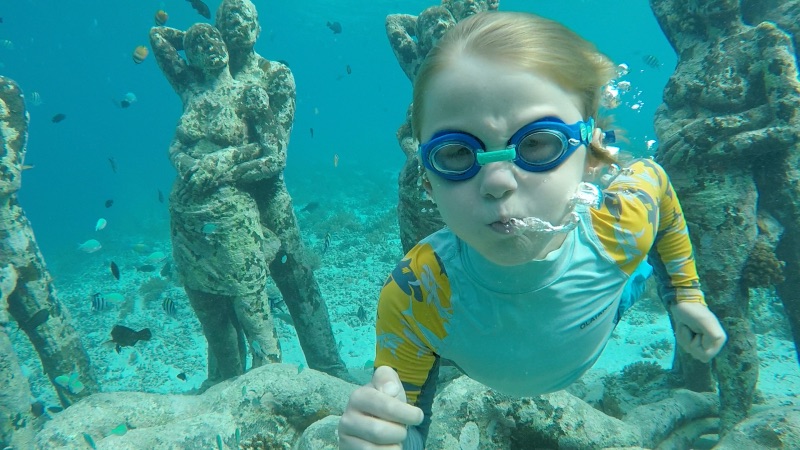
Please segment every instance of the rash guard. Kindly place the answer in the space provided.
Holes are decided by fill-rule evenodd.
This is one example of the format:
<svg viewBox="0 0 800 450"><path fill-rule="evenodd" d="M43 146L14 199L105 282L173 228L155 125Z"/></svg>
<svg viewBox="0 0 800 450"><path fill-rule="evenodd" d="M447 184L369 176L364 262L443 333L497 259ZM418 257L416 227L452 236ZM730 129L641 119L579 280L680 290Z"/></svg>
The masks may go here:
<svg viewBox="0 0 800 450"><path fill-rule="evenodd" d="M386 365L396 369L410 403L421 408L426 416L422 425L410 428L405 448L420 448L427 436L440 359L447 358L470 377L495 390L514 396L533 396L563 389L584 374L598 359L620 317L642 291L644 281L652 271L648 259L665 277L661 291L667 301L705 303L696 270L692 248L679 201L663 168L651 160L638 160L622 171L604 191L599 208L580 205L575 209L580 217L579 225L567 235L563 244L544 258L508 268L491 263L446 228L430 235L409 251L387 278L380 295L377 314L375 367Z"/></svg>

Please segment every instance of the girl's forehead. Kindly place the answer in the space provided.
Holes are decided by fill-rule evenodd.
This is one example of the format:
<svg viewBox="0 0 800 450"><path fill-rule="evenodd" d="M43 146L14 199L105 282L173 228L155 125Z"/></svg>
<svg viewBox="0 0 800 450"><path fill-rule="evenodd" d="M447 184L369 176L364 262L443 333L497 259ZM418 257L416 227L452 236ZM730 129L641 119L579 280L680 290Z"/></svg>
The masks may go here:
<svg viewBox="0 0 800 450"><path fill-rule="evenodd" d="M422 138L424 139L435 132L448 127L483 126L500 131L504 129L513 133L520 126L545 115L555 115L570 123L581 120L579 96L563 89L552 80L539 73L483 58L466 57L451 63L432 77L424 93L422 109Z"/></svg>

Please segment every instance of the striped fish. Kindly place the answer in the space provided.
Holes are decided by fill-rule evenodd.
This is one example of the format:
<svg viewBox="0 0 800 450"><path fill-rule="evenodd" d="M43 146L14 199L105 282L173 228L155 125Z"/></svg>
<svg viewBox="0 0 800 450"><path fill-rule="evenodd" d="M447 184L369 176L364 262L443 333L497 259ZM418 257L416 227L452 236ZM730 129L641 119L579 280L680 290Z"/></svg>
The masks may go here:
<svg viewBox="0 0 800 450"><path fill-rule="evenodd" d="M648 66L652 68L657 69L661 66L661 62L659 61L657 57L651 54L649 54L642 57L643 62Z"/></svg>
<svg viewBox="0 0 800 450"><path fill-rule="evenodd" d="M168 315L171 317L176 317L177 315L177 308L174 302L171 298L167 297L163 300L162 304L162 308L166 313Z"/></svg>
<svg viewBox="0 0 800 450"><path fill-rule="evenodd" d="M109 307L109 304L101 293L95 293L92 298L91 306L91 310L95 312L103 311Z"/></svg>

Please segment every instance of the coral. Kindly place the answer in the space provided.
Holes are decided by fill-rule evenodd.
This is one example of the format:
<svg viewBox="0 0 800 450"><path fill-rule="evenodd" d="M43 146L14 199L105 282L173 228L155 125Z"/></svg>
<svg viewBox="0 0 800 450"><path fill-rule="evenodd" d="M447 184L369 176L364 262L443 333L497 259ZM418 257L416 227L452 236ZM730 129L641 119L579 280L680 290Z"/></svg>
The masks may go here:
<svg viewBox="0 0 800 450"><path fill-rule="evenodd" d="M649 384L655 381L661 376L665 374L664 369L658 364L654 362L637 361L624 367L621 376L621 380L625 389L629 392L635 395Z"/></svg>
<svg viewBox="0 0 800 450"><path fill-rule="evenodd" d="M773 248L767 243L760 241L755 244L749 255L742 273L742 280L746 286L750 288L768 287L785 282L784 270L785 262L778 260L774 253Z"/></svg>
<svg viewBox="0 0 800 450"><path fill-rule="evenodd" d="M159 298L164 291L168 288L169 282L162 278L154 276L145 281L139 288L139 293L145 305Z"/></svg>
<svg viewBox="0 0 800 450"><path fill-rule="evenodd" d="M259 433L252 438L246 441L240 443L239 448L245 450L288 450L290 447L282 443L278 443L266 436Z"/></svg>
<svg viewBox="0 0 800 450"><path fill-rule="evenodd" d="M667 339L661 339L657 341L649 344L642 349L642 356L646 358L661 358L672 351L673 346L671 342Z"/></svg>

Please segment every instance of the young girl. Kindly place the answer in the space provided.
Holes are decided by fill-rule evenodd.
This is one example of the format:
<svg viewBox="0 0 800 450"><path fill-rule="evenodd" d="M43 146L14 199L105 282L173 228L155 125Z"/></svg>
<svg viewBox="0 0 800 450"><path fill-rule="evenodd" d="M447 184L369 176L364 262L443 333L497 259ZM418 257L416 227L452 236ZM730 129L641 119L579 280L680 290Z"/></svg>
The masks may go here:
<svg viewBox="0 0 800 450"><path fill-rule="evenodd" d="M587 371L598 358L622 313L638 296L653 264L664 284L663 292L672 312L678 343L698 360L709 362L719 351L727 338L715 316L707 309L696 272L692 249L679 202L663 169L651 160L638 160L620 171L603 145L604 133L595 126L602 86L614 76L614 65L589 43L559 24L530 14L489 12L467 18L447 33L428 56L414 83L413 130L418 141L424 186L437 205L447 227L423 239L398 265L384 285L378 305L376 368L371 383L354 391L339 424L340 448L422 448L427 434L440 359L446 357L472 378L500 392L518 396L532 396L563 389Z"/></svg>

